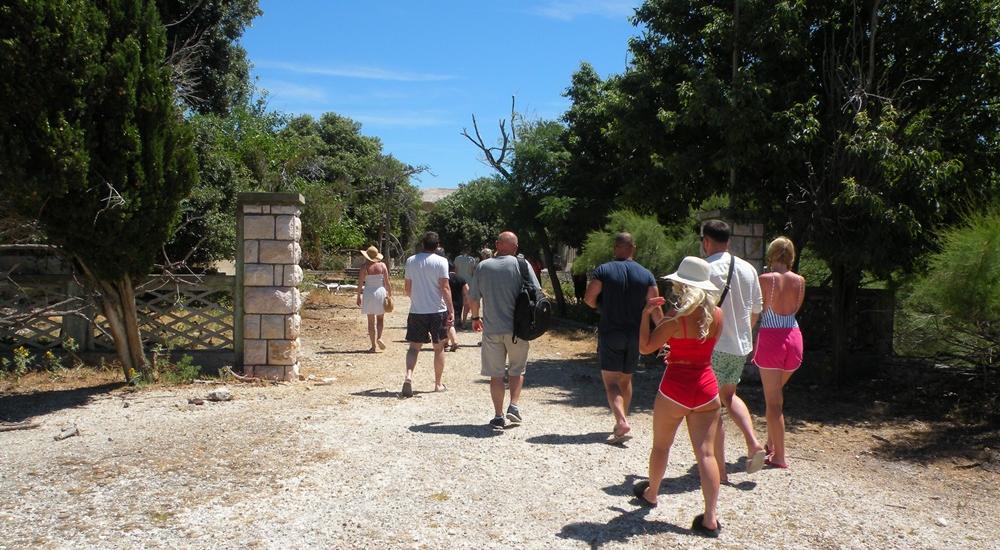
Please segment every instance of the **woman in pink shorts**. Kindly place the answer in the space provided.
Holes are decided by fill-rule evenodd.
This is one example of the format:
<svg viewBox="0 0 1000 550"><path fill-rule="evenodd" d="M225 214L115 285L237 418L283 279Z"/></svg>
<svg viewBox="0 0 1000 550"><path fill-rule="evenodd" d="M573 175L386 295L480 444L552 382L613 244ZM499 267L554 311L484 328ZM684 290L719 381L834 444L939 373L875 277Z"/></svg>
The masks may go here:
<svg viewBox="0 0 1000 550"><path fill-rule="evenodd" d="M767 262L770 271L759 276L759 280L763 294L763 307L753 362L758 366L765 396L767 426L766 465L779 468L787 468L784 440L783 387L801 364L803 355L803 341L795 316L804 301L805 278L790 271L795 259L794 244L787 237L778 237L768 245Z"/></svg>

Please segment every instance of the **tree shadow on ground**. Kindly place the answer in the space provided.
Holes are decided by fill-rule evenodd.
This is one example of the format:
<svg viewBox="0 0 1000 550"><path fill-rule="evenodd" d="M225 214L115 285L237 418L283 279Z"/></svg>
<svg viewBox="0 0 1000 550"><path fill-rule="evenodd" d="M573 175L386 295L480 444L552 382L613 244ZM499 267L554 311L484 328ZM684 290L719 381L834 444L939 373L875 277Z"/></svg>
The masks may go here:
<svg viewBox="0 0 1000 550"><path fill-rule="evenodd" d="M0 395L0 420L8 422L20 422L38 416L46 415L56 411L83 406L89 403L94 396L108 393L127 385L123 382L110 383L81 388L62 390L41 391L32 393Z"/></svg>
<svg viewBox="0 0 1000 550"><path fill-rule="evenodd" d="M1000 449L1000 376L990 372L985 373L931 364L888 360L872 378L840 386L818 384L794 377L785 389L785 419L787 432L815 431L815 425L849 427L869 430L887 428L900 431L871 449L881 459L923 462L943 458L982 463L984 469L1000 471L1000 454L983 449ZM530 360L525 382L525 388L553 388L559 393L546 400L551 404L605 409L607 402L596 357L589 354L580 358ZM633 376L632 412L651 412L663 368L657 364L644 362ZM760 382L747 379L740 384L737 391L756 418L762 419L766 407ZM560 435L538 443L559 443ZM566 439L566 443L585 443L589 441Z"/></svg>
<svg viewBox="0 0 1000 550"><path fill-rule="evenodd" d="M440 392L428 391L423 391L413 390L413 396L409 398L404 398L400 391L392 391L385 388L380 388L378 389L369 389L351 393L350 395L362 397L368 397L390 399L405 399L418 398L425 394L439 393Z"/></svg>
<svg viewBox="0 0 1000 550"><path fill-rule="evenodd" d="M548 434L527 438L525 441L529 443L551 445L576 445L599 444L608 444L605 442L610 432L604 431L602 432L593 432L585 434Z"/></svg>
<svg viewBox="0 0 1000 550"><path fill-rule="evenodd" d="M414 425L409 428L410 431L418 433L454 435L470 438L481 439L495 437L503 434L500 432L495 432L488 424L470 424L448 425L437 422L429 422L429 423Z"/></svg>
<svg viewBox="0 0 1000 550"><path fill-rule="evenodd" d="M335 354L357 354L372 355L375 353L369 351L369 347L364 349L354 350L325 350L317 352L318 355Z"/></svg>
<svg viewBox="0 0 1000 550"><path fill-rule="evenodd" d="M588 354L582 358L562 359L545 359L529 361L525 382L525 388L548 387L561 391L561 395L550 398L547 402L551 404L561 404L579 407L607 408L607 399L596 355ZM633 396L631 412L651 411L662 371L654 368L640 369L633 376Z"/></svg>
<svg viewBox="0 0 1000 550"><path fill-rule="evenodd" d="M899 432L887 438L873 434L873 438L881 442L871 450L878 458L922 463L941 458L985 460L985 469L1000 470L1000 456L984 455L982 449L1000 447L1000 375L913 361L886 362L872 379L856 381L841 387L800 384L787 386L785 392L786 429L793 433L808 427L809 422L828 426L847 426L868 429L887 428Z"/></svg>
<svg viewBox="0 0 1000 550"><path fill-rule="evenodd" d="M650 509L643 507L629 511L617 507L613 507L608 509L620 513L607 523L591 522L575 522L565 525L556 535L561 538L578 540L587 544L593 549L600 548L609 543L627 543L633 536L654 535L669 533L681 535L692 535L691 531L671 523L660 521L648 521L644 518L649 514Z"/></svg>

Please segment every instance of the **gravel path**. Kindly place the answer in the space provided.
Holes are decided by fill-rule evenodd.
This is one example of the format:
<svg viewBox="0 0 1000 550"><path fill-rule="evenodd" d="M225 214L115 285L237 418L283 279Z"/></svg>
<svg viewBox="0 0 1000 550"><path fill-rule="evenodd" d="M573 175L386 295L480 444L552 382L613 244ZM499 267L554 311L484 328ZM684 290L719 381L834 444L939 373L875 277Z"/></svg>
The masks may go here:
<svg viewBox="0 0 1000 550"><path fill-rule="evenodd" d="M651 435L651 407L659 370L637 373L633 421L635 438L624 447L603 444L612 424L593 358L594 339L584 332L554 332L533 343L522 403L525 425L495 435L485 426L492 414L486 382L479 375L477 335L460 332L461 350L447 354L446 393L432 393L431 352L420 354L413 399L398 399L403 370L405 299L387 319L388 351L369 356L363 319L348 297L331 297L304 311L304 373L316 379L292 385L231 385L234 401L190 406L188 397L203 397L210 387L196 386L130 392L112 387L51 393L43 397L0 396L0 418L40 420L42 428L0 433L0 548L238 548L804 548L997 548L992 532L1000 515L998 474L879 459L869 451L872 435L861 428L802 423L788 438L791 469L744 474L741 443L730 437L728 449L732 486L723 486L720 498L721 539L712 541L692 536L687 529L702 505L696 470L685 430L679 432L657 509L642 509L631 497L631 485L644 478ZM72 422L82 434L59 442L52 438ZM331 386L316 383L323 377L337 377Z"/></svg>

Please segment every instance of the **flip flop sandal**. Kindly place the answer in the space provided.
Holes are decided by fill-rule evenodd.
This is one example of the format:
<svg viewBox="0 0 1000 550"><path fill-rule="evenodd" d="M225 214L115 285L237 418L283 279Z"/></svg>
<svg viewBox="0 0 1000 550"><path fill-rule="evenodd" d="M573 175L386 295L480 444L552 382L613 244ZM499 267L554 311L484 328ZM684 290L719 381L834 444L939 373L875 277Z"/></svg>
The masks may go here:
<svg viewBox="0 0 1000 550"><path fill-rule="evenodd" d="M788 465L784 463L780 463L773 461L769 458L765 460L765 464L770 467L774 468L783 469L788 469Z"/></svg>
<svg viewBox="0 0 1000 550"><path fill-rule="evenodd" d="M379 338L376 342L379 348L383 350L387 349L386 348L386 344L380 339Z"/></svg>
<svg viewBox="0 0 1000 550"><path fill-rule="evenodd" d="M766 461L766 456L764 451L758 451L751 456L747 462L746 473L751 474L756 473L762 469Z"/></svg>
<svg viewBox="0 0 1000 550"><path fill-rule="evenodd" d="M402 397L408 398L413 396L412 385L411 381L404 381L401 391Z"/></svg>
<svg viewBox="0 0 1000 550"><path fill-rule="evenodd" d="M691 527L692 531L702 536L710 538L717 538L722 529L722 524L717 519L717 525L716 529L710 529L703 525L704 514L700 514L695 517Z"/></svg>
<svg viewBox="0 0 1000 550"><path fill-rule="evenodd" d="M634 437L629 433L618 435L613 433L606 438L606 443L612 445L622 444L632 439Z"/></svg>
<svg viewBox="0 0 1000 550"><path fill-rule="evenodd" d="M649 502L644 496L645 491L650 485L648 481L643 481L633 486L633 494L642 506L649 508L653 508L657 507L657 503Z"/></svg>

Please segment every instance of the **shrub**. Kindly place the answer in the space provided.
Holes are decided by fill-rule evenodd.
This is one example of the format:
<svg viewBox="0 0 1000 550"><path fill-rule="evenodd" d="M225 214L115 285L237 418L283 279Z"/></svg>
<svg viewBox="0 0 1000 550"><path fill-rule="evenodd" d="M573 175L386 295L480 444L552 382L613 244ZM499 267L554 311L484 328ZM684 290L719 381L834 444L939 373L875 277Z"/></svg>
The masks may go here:
<svg viewBox="0 0 1000 550"><path fill-rule="evenodd" d="M161 381L167 384L187 384L199 377L201 368L198 365L194 364L192 356L185 354L176 362L172 364L168 364L161 373Z"/></svg>
<svg viewBox="0 0 1000 550"><path fill-rule="evenodd" d="M905 301L903 324L911 337L925 353L950 356L961 361L986 367L995 364L1000 347L1000 230L1000 205L995 205L986 211L968 216L964 224L946 231L940 236L941 250L930 258L928 274L914 283L912 292Z"/></svg>
<svg viewBox="0 0 1000 550"><path fill-rule="evenodd" d="M575 274L589 272L602 263L613 260L613 245L615 236L618 232L626 231L632 234L637 246L635 260L656 275L661 275L672 272L686 255L698 255L698 240L688 225L680 225L675 228L668 228L660 224L655 216L638 214L627 210L612 212L602 230L593 231L588 234L582 251L574 263L572 269Z"/></svg>

